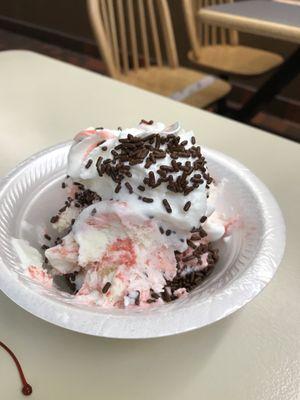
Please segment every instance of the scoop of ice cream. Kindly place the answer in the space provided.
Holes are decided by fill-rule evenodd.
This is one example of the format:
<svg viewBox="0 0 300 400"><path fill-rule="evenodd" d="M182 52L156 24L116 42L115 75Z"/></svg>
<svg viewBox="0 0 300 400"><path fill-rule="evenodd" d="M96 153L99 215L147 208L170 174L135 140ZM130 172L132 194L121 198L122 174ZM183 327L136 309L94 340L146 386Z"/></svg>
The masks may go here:
<svg viewBox="0 0 300 400"><path fill-rule="evenodd" d="M216 184L207 171L206 162L192 132L184 130L176 123L168 127L161 123L143 121L137 128L112 130L100 128L89 128L76 135L68 157L68 175L61 185L66 192L66 202L50 220L52 227L60 236L54 241L55 245L45 251L47 267L51 274L42 269L42 261L37 251L30 251L21 243L15 243L19 253L23 254L29 267L28 275L47 286L52 285L52 275L57 289L61 283L66 283L78 302L118 308L137 306L148 306L152 303L168 302L182 296L199 285L212 270L218 259L218 252L211 243L229 234L236 224L234 219L230 220L215 210L218 198L222 197L222 184ZM34 258L34 263L27 261ZM48 234L47 241L52 240Z"/></svg>
<svg viewBox="0 0 300 400"><path fill-rule="evenodd" d="M177 123L167 127L161 123L152 124L142 123L137 127L123 130L95 129L90 128L78 134L69 154L68 165L68 174L76 181L83 183L85 187L97 193L104 200L112 199L125 201L133 208L147 217L153 217L160 222L163 228L174 230L180 235L180 231L190 230L193 226L197 226L201 217L212 211L207 205L208 188L212 181L207 171L204 158L201 153L200 147L196 145L193 132L184 130Z"/></svg>
<svg viewBox="0 0 300 400"><path fill-rule="evenodd" d="M144 304L151 297L150 289L159 293L162 292L167 280L172 280L176 274L176 261L174 253L177 243L162 235L156 222L133 209L127 203L118 201L102 201L84 209L78 217L69 234L63 239L61 244L46 250L45 254L51 264L58 274L82 271L84 275L82 287L77 295L80 301L108 306L118 305L123 306L139 303Z"/></svg>

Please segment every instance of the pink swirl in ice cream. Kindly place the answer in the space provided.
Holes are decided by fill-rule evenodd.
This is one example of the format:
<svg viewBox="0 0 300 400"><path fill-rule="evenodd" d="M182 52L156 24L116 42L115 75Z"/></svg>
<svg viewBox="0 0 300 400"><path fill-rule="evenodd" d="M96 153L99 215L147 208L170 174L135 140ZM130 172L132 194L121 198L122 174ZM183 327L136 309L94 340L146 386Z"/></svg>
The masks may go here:
<svg viewBox="0 0 300 400"><path fill-rule="evenodd" d="M94 303L104 306L119 306L146 302L151 296L150 291L151 289L158 293L162 292L167 280L172 280L176 274L176 261L173 248L168 245L167 237L162 237L157 224L153 219L149 219L131 209L127 202L103 201L85 208L81 213L73 226L72 231L64 238L62 243L46 251L46 256L51 264L55 267L58 273L70 273L79 272L83 283L77 295L78 299L83 302Z"/></svg>

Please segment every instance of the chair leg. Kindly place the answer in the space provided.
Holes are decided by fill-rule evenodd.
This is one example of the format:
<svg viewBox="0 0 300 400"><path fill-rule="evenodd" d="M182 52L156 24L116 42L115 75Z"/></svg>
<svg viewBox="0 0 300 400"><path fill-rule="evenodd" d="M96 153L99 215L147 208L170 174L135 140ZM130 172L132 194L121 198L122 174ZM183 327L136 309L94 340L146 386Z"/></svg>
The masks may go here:
<svg viewBox="0 0 300 400"><path fill-rule="evenodd" d="M216 110L217 114L219 114L223 116L226 116L230 115L230 109L227 104L227 101L226 96L216 102ZM229 81L229 76L224 74L219 74L220 78L226 81Z"/></svg>
<svg viewBox="0 0 300 400"><path fill-rule="evenodd" d="M256 113L269 103L277 94L299 74L300 54L300 47L298 47L292 55L283 63L252 97L233 117L235 119L241 122L249 123Z"/></svg>
<svg viewBox="0 0 300 400"><path fill-rule="evenodd" d="M226 116L228 113L228 107L226 101L226 97L224 97L222 98L216 102L216 108L215 106L216 113L222 115L222 116Z"/></svg>

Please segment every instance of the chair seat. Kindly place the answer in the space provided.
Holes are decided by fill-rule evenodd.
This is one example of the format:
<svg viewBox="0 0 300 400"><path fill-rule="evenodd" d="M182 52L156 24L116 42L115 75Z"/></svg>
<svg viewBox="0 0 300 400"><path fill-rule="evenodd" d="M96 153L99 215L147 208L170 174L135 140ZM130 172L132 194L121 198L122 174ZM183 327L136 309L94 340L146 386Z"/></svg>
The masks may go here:
<svg viewBox="0 0 300 400"><path fill-rule="evenodd" d="M268 71L279 65L283 62L283 58L278 54L250 47L238 45L212 45L208 46L203 46L196 58L192 50L188 54L188 58L193 62L199 65L214 69L215 70L233 74L244 75L257 75Z"/></svg>
<svg viewBox="0 0 300 400"><path fill-rule="evenodd" d="M135 71L131 70L128 74L120 76L119 80L121 81L164 96L169 96L208 76L208 75L200 72L185 68L155 67L155 66L147 69L143 68ZM218 78L216 78L210 85L184 99L183 102L197 107L205 107L223 97L230 91L231 87L228 83Z"/></svg>

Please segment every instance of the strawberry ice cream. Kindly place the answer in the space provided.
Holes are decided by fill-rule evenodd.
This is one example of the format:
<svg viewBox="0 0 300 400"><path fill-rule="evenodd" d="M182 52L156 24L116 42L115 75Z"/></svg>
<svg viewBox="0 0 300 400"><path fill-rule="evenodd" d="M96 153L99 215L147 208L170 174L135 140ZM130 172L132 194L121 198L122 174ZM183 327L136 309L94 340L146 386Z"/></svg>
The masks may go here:
<svg viewBox="0 0 300 400"><path fill-rule="evenodd" d="M141 214L134 212L127 203L114 201L103 201L87 207L83 210L74 224L72 230L63 240L61 244L46 250L45 254L50 263L54 268L54 273L61 274L81 272L82 285L77 294L78 300L82 302L95 303L104 306L118 306L145 303L151 296L150 289L158 293L162 292L167 280L172 280L176 274L176 261L173 248L169 246L166 239L162 238L157 224L152 219L146 218Z"/></svg>

